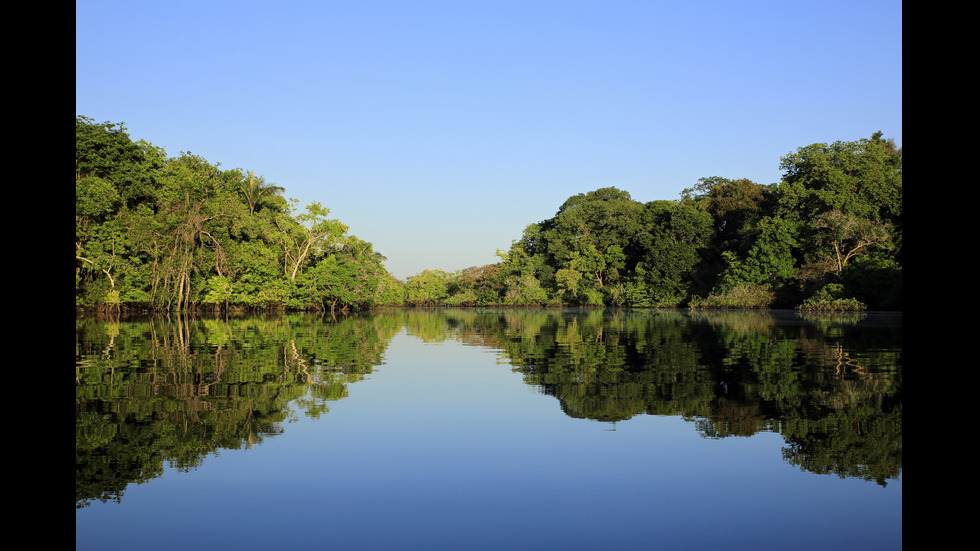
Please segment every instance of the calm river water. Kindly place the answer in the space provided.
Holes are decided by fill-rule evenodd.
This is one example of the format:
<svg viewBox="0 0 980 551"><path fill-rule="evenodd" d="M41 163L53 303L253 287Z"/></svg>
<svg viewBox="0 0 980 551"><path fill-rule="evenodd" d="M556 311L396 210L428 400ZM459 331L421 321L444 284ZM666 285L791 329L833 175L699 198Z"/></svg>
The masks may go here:
<svg viewBox="0 0 980 551"><path fill-rule="evenodd" d="M842 317L806 317L794 312L746 312L398 309L336 318L293 315L223 319L166 317L123 321L76 319L76 549L177 549L492 550L745 549L896 550L902 548L902 316L867 313Z"/></svg>

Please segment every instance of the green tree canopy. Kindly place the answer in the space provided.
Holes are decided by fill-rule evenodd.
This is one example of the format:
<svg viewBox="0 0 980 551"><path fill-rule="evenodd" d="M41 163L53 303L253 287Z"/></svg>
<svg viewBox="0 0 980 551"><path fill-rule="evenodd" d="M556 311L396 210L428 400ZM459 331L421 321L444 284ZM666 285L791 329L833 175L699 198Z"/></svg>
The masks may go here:
<svg viewBox="0 0 980 551"><path fill-rule="evenodd" d="M173 158L146 142L133 142L122 124L100 123L78 115L76 119L76 306L87 308L135 308L188 310L198 308L323 308L335 303L309 299L318 292L305 286L318 278L300 277L321 262L336 264L330 272L339 278L340 268L349 269L347 295L333 286L343 307L359 307L384 301L401 302L398 284L383 267L384 257L373 251L373 246L348 235L348 226L329 217L329 210L317 201L300 208L297 201L282 198L283 187L266 183L263 177L239 169L227 170L187 151Z"/></svg>

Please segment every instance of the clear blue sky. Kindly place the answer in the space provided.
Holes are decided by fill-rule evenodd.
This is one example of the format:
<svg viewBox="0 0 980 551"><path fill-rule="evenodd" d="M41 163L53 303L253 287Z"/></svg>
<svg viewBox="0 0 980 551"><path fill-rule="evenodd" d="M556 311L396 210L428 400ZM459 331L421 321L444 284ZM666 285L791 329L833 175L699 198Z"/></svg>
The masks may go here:
<svg viewBox="0 0 980 551"><path fill-rule="evenodd" d="M187 150L225 168L253 170L303 203L319 201L355 235L373 243L394 275L404 278L429 268L451 271L498 261L493 252L507 249L527 225L551 217L568 196L610 186L628 191L636 201L675 199L701 177L748 178L763 185L780 181L779 158L807 144L865 138L879 130L902 146L902 4L898 1L769 1L511 0L137 1L76 0L76 114L125 125L134 139L146 139L173 156Z"/></svg>

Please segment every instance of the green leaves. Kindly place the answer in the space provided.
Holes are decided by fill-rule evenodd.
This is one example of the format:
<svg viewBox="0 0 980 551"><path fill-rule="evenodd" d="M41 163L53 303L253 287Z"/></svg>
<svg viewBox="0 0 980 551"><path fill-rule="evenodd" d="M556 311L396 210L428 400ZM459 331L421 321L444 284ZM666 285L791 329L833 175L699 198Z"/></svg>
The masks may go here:
<svg viewBox="0 0 980 551"><path fill-rule="evenodd" d="M225 170L188 151L172 159L146 141L133 142L122 124L100 123L76 116L76 304L91 307L145 303L157 308L186 309L206 305L342 310L380 304L434 305L438 304L485 305L681 306L706 303L705 295L719 304L770 304L793 307L828 284L842 284L846 293L868 297L871 305L901 304L902 212L902 151L878 132L869 139L804 146L782 158L783 182L765 186L744 179L702 178L677 201L637 202L625 191L610 186L570 196L551 218L529 225L495 265L450 274L439 270L425 270L401 284L383 268L384 257L355 236L318 201L304 206L283 197L284 188L267 182L253 171Z"/></svg>
<svg viewBox="0 0 980 551"><path fill-rule="evenodd" d="M835 142L829 145L819 143L800 148L796 152L783 157L780 167L784 172L783 183L794 192L781 197L783 208L799 211L805 217L837 209L849 215L870 219L893 220L902 214L902 151L890 140L883 140L879 131L871 138L848 142Z"/></svg>
<svg viewBox="0 0 980 551"><path fill-rule="evenodd" d="M405 303L420 306L433 306L441 304L449 296L448 287L452 275L442 270L425 270L421 273L408 277L404 285Z"/></svg>
<svg viewBox="0 0 980 551"><path fill-rule="evenodd" d="M255 211L260 208L263 204L273 202L277 199L281 200L281 194L286 190L283 187L266 183L263 177L256 177L254 172L250 171L245 179L238 183L238 187L249 209L249 212L254 215Z"/></svg>
<svg viewBox="0 0 980 551"><path fill-rule="evenodd" d="M198 307L326 308L336 304L344 308L376 303L382 286L385 300L401 300L397 284L381 265L382 258L370 244L347 235L348 226L329 217L329 210L319 203L311 203L297 213L280 195L284 188L266 183L264 178L237 170L224 170L189 151L172 158L145 142L133 142L121 124L97 124L83 117L76 117L76 305L97 308L139 305L162 309L188 310ZM322 295L300 286L316 279L298 277L335 253L337 265L330 269L320 267Z"/></svg>

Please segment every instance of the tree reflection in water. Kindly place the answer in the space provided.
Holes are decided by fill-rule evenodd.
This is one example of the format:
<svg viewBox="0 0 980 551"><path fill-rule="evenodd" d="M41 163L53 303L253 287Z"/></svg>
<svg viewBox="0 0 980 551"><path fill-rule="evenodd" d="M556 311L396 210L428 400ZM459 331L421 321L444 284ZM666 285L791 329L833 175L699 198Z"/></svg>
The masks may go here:
<svg viewBox="0 0 980 551"><path fill-rule="evenodd" d="M333 318L293 315L220 318L76 319L76 508L97 501L119 501L127 485L160 476L167 464L180 470L194 469L206 456L222 449L247 448L283 432L283 422L300 415L317 418L329 413L329 403L348 397L348 385L358 382L380 365L392 336L403 330L426 343L452 341L496 350L527 384L556 399L567 417L610 423L609 430L638 415L680 416L706 438L741 437L768 430L784 437L783 459L808 471L869 480L883 486L900 475L902 465L901 318L859 313L848 318L804 317L792 312L703 312L642 310L397 309Z"/></svg>

